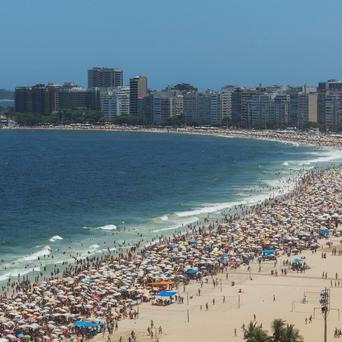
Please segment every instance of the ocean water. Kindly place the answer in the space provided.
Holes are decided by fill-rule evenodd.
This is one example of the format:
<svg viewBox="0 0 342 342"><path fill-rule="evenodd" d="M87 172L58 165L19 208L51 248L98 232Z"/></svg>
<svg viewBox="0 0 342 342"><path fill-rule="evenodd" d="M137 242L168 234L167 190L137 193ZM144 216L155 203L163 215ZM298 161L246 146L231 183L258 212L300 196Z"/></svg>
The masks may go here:
<svg viewBox="0 0 342 342"><path fill-rule="evenodd" d="M171 234L185 228L189 224L200 222L206 217L220 217L221 213L239 203L254 203L281 189L288 190L289 184L283 181L293 176L300 170L339 161L341 157L341 152L308 146L234 138L188 135L89 131L66 131L8 130L0 132L0 282L21 275L42 270L44 266L52 265L122 247L140 239L147 241L160 234Z"/></svg>

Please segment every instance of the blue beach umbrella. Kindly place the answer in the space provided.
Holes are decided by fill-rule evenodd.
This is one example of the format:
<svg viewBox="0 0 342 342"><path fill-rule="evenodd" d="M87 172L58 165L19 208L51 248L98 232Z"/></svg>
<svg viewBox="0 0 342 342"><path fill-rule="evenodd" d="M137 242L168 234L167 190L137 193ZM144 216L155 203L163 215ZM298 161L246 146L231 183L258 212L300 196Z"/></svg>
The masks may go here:
<svg viewBox="0 0 342 342"><path fill-rule="evenodd" d="M98 327L103 325L103 323L101 322L92 322L80 321L76 321L78 322L74 322L73 325L75 327Z"/></svg>
<svg viewBox="0 0 342 342"><path fill-rule="evenodd" d="M263 251L263 255L274 255L275 254L275 250L271 249L264 249Z"/></svg>
<svg viewBox="0 0 342 342"><path fill-rule="evenodd" d="M191 268L189 269L185 272L189 275L193 275L197 273L198 273L199 270L194 268Z"/></svg>
<svg viewBox="0 0 342 342"><path fill-rule="evenodd" d="M177 293L178 292L170 291L161 291L160 293L159 291L159 296L164 297L171 297L176 295Z"/></svg>
<svg viewBox="0 0 342 342"><path fill-rule="evenodd" d="M328 229L321 229L320 232L320 234L325 236L330 234L330 230Z"/></svg>

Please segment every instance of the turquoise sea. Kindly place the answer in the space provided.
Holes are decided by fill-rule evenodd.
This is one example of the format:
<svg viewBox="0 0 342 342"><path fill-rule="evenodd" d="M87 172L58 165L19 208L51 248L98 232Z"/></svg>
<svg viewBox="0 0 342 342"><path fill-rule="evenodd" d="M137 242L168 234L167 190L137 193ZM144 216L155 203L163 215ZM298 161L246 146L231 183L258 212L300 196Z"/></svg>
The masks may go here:
<svg viewBox="0 0 342 342"><path fill-rule="evenodd" d="M281 189L288 190L288 184L283 181L294 176L298 171L339 161L341 157L340 152L308 146L234 138L189 135L85 131L4 130L0 131L0 281L41 270L46 266L74 260L74 257L84 257L122 246L142 238L146 241L161 234L171 234L185 228L189 224L199 222L206 217L218 217L238 203L252 204Z"/></svg>

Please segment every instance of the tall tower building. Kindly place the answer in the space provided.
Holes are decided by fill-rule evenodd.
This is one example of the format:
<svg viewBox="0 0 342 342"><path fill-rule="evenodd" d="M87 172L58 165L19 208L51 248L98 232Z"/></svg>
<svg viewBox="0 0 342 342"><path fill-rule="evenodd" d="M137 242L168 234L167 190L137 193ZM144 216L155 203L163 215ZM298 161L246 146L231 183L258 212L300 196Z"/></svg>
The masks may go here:
<svg viewBox="0 0 342 342"><path fill-rule="evenodd" d="M89 70L88 71L88 88L94 88L96 87L101 88L105 88L122 86L123 84L123 71L119 69L113 68L112 68L95 67Z"/></svg>
<svg viewBox="0 0 342 342"><path fill-rule="evenodd" d="M143 98L147 96L147 77L143 76L137 76L135 77L130 79L130 114L133 115L137 115L141 114L139 110L139 102L141 103L143 99Z"/></svg>
<svg viewBox="0 0 342 342"><path fill-rule="evenodd" d="M15 111L21 113L32 113L32 88L30 87L16 87L15 92Z"/></svg>

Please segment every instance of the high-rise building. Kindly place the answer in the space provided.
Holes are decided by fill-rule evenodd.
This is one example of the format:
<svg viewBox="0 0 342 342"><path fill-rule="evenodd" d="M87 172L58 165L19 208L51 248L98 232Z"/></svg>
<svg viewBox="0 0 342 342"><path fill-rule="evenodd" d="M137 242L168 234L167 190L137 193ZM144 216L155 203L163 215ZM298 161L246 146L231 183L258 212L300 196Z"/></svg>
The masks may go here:
<svg viewBox="0 0 342 342"><path fill-rule="evenodd" d="M142 103L142 101L147 95L147 77L143 76L137 76L135 77L130 79L130 114L133 115L142 115L142 110L138 110L142 107L139 104L139 102Z"/></svg>
<svg viewBox="0 0 342 342"><path fill-rule="evenodd" d="M123 71L119 69L113 68L95 67L93 68L88 70L88 88L105 88L122 86L123 84Z"/></svg>
<svg viewBox="0 0 342 342"><path fill-rule="evenodd" d="M252 95L248 102L248 120L250 127L254 127L257 124L261 125L261 127L267 128L269 124L282 125L288 123L288 118L290 98L288 94L283 93L264 93Z"/></svg>
<svg viewBox="0 0 342 342"><path fill-rule="evenodd" d="M327 91L324 96L324 104L323 102L324 110L323 121L321 122L327 130L333 129L342 124L342 92L340 91Z"/></svg>
<svg viewBox="0 0 342 342"><path fill-rule="evenodd" d="M256 89L252 88L246 88L241 90L241 94L240 101L241 101L240 108L240 121L243 127L251 128L250 127L251 125L249 113L249 102L253 95L257 95L259 93Z"/></svg>
<svg viewBox="0 0 342 342"><path fill-rule="evenodd" d="M171 118L172 112L172 95L168 92L157 92L153 94L153 124L157 125L166 124L169 119Z"/></svg>
<svg viewBox="0 0 342 342"><path fill-rule="evenodd" d="M272 94L266 93L264 94L256 94L252 95L247 104L248 110L248 124L252 127L257 123L263 123L266 129L268 122L274 121L274 105L272 97Z"/></svg>
<svg viewBox="0 0 342 342"><path fill-rule="evenodd" d="M329 80L326 82L320 82L318 86L318 93L317 97L318 109L318 121L322 128L327 130L336 128L336 126L342 124L342 81L334 80Z"/></svg>
<svg viewBox="0 0 342 342"><path fill-rule="evenodd" d="M183 96L179 90L175 90L168 88L160 92L156 92L152 93L153 100L152 101L153 123L158 125L162 124L166 124L169 119L172 118L183 115Z"/></svg>
<svg viewBox="0 0 342 342"><path fill-rule="evenodd" d="M172 97L171 99L172 103L172 108L171 117L183 116L184 112L183 103L183 95L179 93L175 93Z"/></svg>
<svg viewBox="0 0 342 342"><path fill-rule="evenodd" d="M216 126L221 125L222 121L221 101L221 94L217 92L213 91L211 92L210 93L210 110L209 121L211 125L215 125Z"/></svg>
<svg viewBox="0 0 342 342"><path fill-rule="evenodd" d="M197 102L198 100L197 107L197 111L195 119L195 123L198 124L202 125L206 125L210 124L210 112L211 98L211 94L208 92L200 92L198 93Z"/></svg>
<svg viewBox="0 0 342 342"><path fill-rule="evenodd" d="M220 95L221 107L221 116L222 120L227 120L227 123L232 121L232 95L234 91L235 87L231 86L227 86L227 87L222 88Z"/></svg>
<svg viewBox="0 0 342 342"><path fill-rule="evenodd" d="M32 88L30 87L16 87L15 92L15 111L19 113L32 113Z"/></svg>
<svg viewBox="0 0 342 342"><path fill-rule="evenodd" d="M198 94L196 91L192 91L183 95L183 110L185 121L188 124L193 124L197 122L198 116Z"/></svg>
<svg viewBox="0 0 342 342"><path fill-rule="evenodd" d="M81 109L90 110L100 110L100 99L99 88L87 89L82 88L75 84L71 83L65 83L59 90L59 105L61 110L77 110Z"/></svg>
<svg viewBox="0 0 342 342"><path fill-rule="evenodd" d="M274 106L273 104L274 112L272 119L273 121L276 125L287 125L289 121L289 113L290 101L290 97L288 94L282 93L275 93L273 98Z"/></svg>
<svg viewBox="0 0 342 342"><path fill-rule="evenodd" d="M210 90L203 92L191 91L187 93L183 94L183 113L185 120L186 124L203 125L220 125L222 122L221 99L220 93Z"/></svg>
<svg viewBox="0 0 342 342"><path fill-rule="evenodd" d="M47 86L48 93L49 99L49 113L53 114L54 113L58 112L59 108L59 91L62 85L50 83Z"/></svg>
<svg viewBox="0 0 342 342"><path fill-rule="evenodd" d="M238 87L232 92L231 100L232 102L232 121L234 125L240 125L241 115L241 96L242 88Z"/></svg>
<svg viewBox="0 0 342 342"><path fill-rule="evenodd" d="M342 91L342 81L340 80L336 80L332 79L325 82L319 82L318 89L320 91Z"/></svg>
<svg viewBox="0 0 342 342"><path fill-rule="evenodd" d="M127 86L121 86L123 87L118 87L106 90L107 91L101 91L100 97L101 99L101 110L104 116L105 121L112 121L117 116L125 115L129 115L129 102L130 88Z"/></svg>
<svg viewBox="0 0 342 342"><path fill-rule="evenodd" d="M303 91L303 87L289 87L288 91L287 91L290 97L289 116L289 125L293 127L297 127L298 125L298 120L299 100L299 94Z"/></svg>
<svg viewBox="0 0 342 342"><path fill-rule="evenodd" d="M250 111L249 106L249 102L252 96L260 93L261 92L254 88L245 88L237 87L232 94L232 120L234 124L240 125L244 127L250 127L250 119L249 115Z"/></svg>
<svg viewBox="0 0 342 342"><path fill-rule="evenodd" d="M304 91L305 92L300 92L298 95L298 111L296 127L303 129L306 124L310 122L313 123L317 123L317 108L318 110L317 101L317 94L316 92L312 92L308 93Z"/></svg>
<svg viewBox="0 0 342 342"><path fill-rule="evenodd" d="M59 94L58 94L60 86L55 84L43 85L45 84L38 84L31 87L17 87L15 91L15 108L16 112L27 113L34 113L38 114L45 115L51 114L59 110L59 105Z"/></svg>
<svg viewBox="0 0 342 342"><path fill-rule="evenodd" d="M49 114L49 107L50 109L49 100L49 95L47 87L43 84L38 84L32 87L32 109L33 113L36 113L44 115L45 114Z"/></svg>

